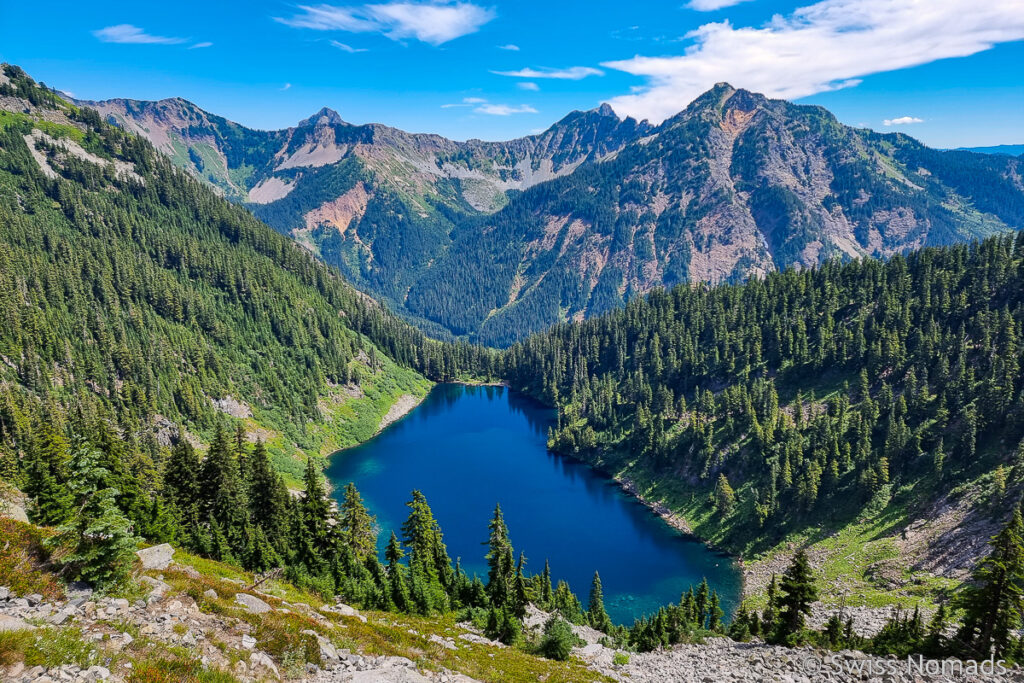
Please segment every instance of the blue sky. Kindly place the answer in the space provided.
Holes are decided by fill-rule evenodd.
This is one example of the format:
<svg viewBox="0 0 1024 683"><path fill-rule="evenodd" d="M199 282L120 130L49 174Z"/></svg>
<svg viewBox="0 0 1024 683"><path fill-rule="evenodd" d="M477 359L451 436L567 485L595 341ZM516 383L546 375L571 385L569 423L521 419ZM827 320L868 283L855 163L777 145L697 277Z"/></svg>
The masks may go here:
<svg viewBox="0 0 1024 683"><path fill-rule="evenodd" d="M541 130L574 109L588 109L608 100L618 113L657 121L677 111L717 81L831 109L845 123L883 130L902 130L936 147L1024 143L1024 2L1017 0L840 0L785 2L762 0L684 0L648 2L377 0L371 3L255 1L240 3L183 1L172 3L50 3L43 17L33 3L4 2L0 22L0 59L18 64L47 84L88 99L186 97L208 110L253 127L280 129L327 105L355 124L376 121L418 132L434 132L454 138L505 139Z"/></svg>

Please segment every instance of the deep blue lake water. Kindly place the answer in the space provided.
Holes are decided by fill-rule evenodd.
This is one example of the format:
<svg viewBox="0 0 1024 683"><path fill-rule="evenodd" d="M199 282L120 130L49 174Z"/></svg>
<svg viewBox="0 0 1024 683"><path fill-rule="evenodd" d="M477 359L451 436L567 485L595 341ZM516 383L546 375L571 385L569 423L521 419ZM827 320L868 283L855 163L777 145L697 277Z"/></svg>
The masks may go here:
<svg viewBox="0 0 1024 683"><path fill-rule="evenodd" d="M449 384L436 386L417 408L367 443L335 454L326 473L339 497L345 484L353 480L380 526L379 544L382 549L393 528L399 536L413 488L422 490L440 524L451 558L461 557L463 569L486 580L485 544L495 503L502 506L514 548L526 552L528 572L539 573L548 558L554 580L566 579L585 605L595 569L601 574L607 611L615 622L631 624L633 619L679 599L682 592L705 577L718 592L728 614L739 602L740 575L730 559L679 533L638 502L623 493L616 483L577 461L547 451L546 434L556 412L503 387L473 387Z"/></svg>

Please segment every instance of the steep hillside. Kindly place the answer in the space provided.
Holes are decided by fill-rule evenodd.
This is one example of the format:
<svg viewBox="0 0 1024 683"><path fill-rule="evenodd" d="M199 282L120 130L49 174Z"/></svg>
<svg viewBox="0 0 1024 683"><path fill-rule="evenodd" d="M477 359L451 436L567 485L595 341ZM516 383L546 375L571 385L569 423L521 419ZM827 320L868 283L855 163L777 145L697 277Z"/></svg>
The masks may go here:
<svg viewBox="0 0 1024 683"><path fill-rule="evenodd" d="M413 312L489 344L503 344L561 320L579 318L615 308L635 294L684 282L731 282L794 265L806 267L832 257L887 256L916 247L950 243L1024 225L1024 187L1020 160L934 151L903 135L884 135L845 127L822 108L797 106L721 85L701 97L683 112L602 164L586 164L570 175L527 190L496 215L460 225L445 259L439 259L411 290L406 306Z"/></svg>
<svg viewBox="0 0 1024 683"><path fill-rule="evenodd" d="M583 318L617 307L636 294L683 282L730 282L788 267L816 265L831 257L886 256L922 246L947 244L1024 226L1024 189L1019 158L932 150L901 134L884 135L844 126L822 108L792 105L720 84L657 128L630 120L619 121L609 107L569 115L543 134L504 143L455 142L433 135L414 135L379 125L351 126L327 109L289 130L264 133L246 130L179 100L144 103L117 100L94 104L112 120L146 135L177 161L244 201L266 222L299 240L355 282L434 334L449 333L502 346L562 320Z"/></svg>
<svg viewBox="0 0 1024 683"><path fill-rule="evenodd" d="M206 112L182 99L154 102L118 100L78 103L95 108L109 121L149 139L178 165L215 186L229 198L247 204L257 216L318 254L362 288L402 309L408 289L420 278L424 266L442 255L451 240L451 232L468 216L492 212L507 204L507 194L571 172L585 161L605 158L650 129L646 124L619 120L608 107L588 112L574 112L542 134L501 143L479 141L455 142L436 135L412 134L382 125L350 125L326 107L291 129L256 132ZM419 319L427 330L443 335L446 330Z"/></svg>
<svg viewBox="0 0 1024 683"><path fill-rule="evenodd" d="M656 292L617 311L583 323L562 325L508 349L505 375L513 385L560 407L560 423L548 445L605 469L676 524L746 559L747 593L763 596L772 572L778 572L796 547L810 546L813 563L828 577L820 595L833 604L872 606L942 602L987 550L985 543L1024 498L1024 386L1019 369L1024 353L1024 233L990 238L980 244L930 248L884 262L871 259L773 275L743 284Z"/></svg>
<svg viewBox="0 0 1024 683"><path fill-rule="evenodd" d="M293 481L302 473L302 459L370 438L393 403L403 394L422 395L430 384L419 371L440 379L455 366L444 350L364 297L304 251L177 169L143 140L104 123L91 110L81 109L36 86L18 67L4 66L0 84L0 335L0 457L7 471L35 438L40 415L45 412L48 421L109 419L139 446L139 467L149 466L183 428L194 443L206 442L216 425L228 420L243 425L250 439L262 438Z"/></svg>

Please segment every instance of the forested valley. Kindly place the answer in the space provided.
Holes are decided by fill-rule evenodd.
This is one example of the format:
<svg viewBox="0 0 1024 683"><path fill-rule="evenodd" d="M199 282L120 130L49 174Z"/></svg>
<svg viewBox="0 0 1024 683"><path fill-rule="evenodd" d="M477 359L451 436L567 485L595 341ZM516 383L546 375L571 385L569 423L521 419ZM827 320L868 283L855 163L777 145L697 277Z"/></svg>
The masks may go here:
<svg viewBox="0 0 1024 683"><path fill-rule="evenodd" d="M567 622L590 624L619 646L647 650L717 632L794 644L808 640L832 647L864 647L879 652L1021 656L1020 621L1024 564L1018 508L1024 471L1024 397L1020 378L1024 237L1003 234L975 244L926 249L886 261L858 260L778 273L739 284L661 289L591 321L560 325L503 351L433 341L361 294L300 248L174 167L149 145L35 84L18 68L5 65L0 95L26 104L0 115L0 474L28 495L31 521L57 529L52 543L67 576L110 587L126 580L131 553L140 541L171 541L197 553L257 571L282 569L292 582L375 609L432 614L458 612L498 641L517 643L528 602L554 613L540 641L527 646L552 658L565 659L574 641ZM373 522L354 487L348 487L339 511L331 510L321 478L318 454L342 425L325 414L322 401L337 388L388 385L392 392L413 390L424 381L501 379L559 409L559 427L549 435L552 449L608 467L620 461L699 491L699 504L715 511L729 547L745 551L825 520L838 524L881 500L923 504L967 482L984 482L1003 530L965 588L926 624L919 613L899 617L870 642L836 621L823 632L808 631L803 621L818 593L814 573L800 551L770 589L764 611L743 607L728 624L706 583L629 628L612 624L603 609L600 578L595 576L586 610L566 584L552 586L550 569L527 575L498 507L480 539L487 539L488 580L468 576L451 560L425 497L413 491L408 521L379 558ZM247 400L251 415L227 417L215 401L231 396ZM269 429L293 445L274 454L249 428ZM947 638L947 620L961 624L956 642ZM176 426L162 443L156 429L166 421Z"/></svg>

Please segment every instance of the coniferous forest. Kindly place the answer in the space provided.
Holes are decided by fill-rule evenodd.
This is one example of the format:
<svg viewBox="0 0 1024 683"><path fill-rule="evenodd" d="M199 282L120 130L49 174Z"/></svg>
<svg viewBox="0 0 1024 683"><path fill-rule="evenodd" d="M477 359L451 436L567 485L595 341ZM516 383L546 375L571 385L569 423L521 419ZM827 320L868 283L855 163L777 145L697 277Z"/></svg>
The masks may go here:
<svg viewBox="0 0 1024 683"><path fill-rule="evenodd" d="M617 645L646 651L713 633L895 653L1024 656L1019 630L1024 602L1024 527L1018 511L1024 470L1024 397L1020 369L1024 315L1024 237L1008 234L977 243L928 249L882 261L860 260L774 274L742 284L662 289L593 320L558 326L503 351L433 341L358 292L306 252L171 165L149 145L36 85L17 67L6 66L0 95L22 99L50 116L2 112L0 129L0 477L28 494L31 521L53 528L64 575L103 587L125 582L137 543L168 541L198 554L259 572L281 569L291 582L368 608L426 615L456 612L498 641L517 643L530 603L553 614L534 650L564 660L576 640L568 623L589 624ZM336 511L330 505L316 455L324 441L322 400L336 387L388 382L402 388L421 380L500 379L559 409L559 426L550 435L551 449L599 463L627 454L633 467L693 487L721 517L727 541L740 548L777 541L796 529L854 517L872 502L902 499L908 506L935 499L964 482L985 482L1003 528L961 592L927 621L918 612L897 617L869 642L839 620L814 633L805 626L819 583L802 551L768 588L767 607L726 616L706 582L683 593L678 601L628 627L612 624L604 608L600 576L594 575L586 607L565 582L552 583L551 570L528 574L499 508L480 524L489 569L487 577L470 577L447 554L441 529L421 492L410 492L408 519L379 556L374 520L351 484ZM299 475L215 406L228 395L248 400L255 425L282 433L305 454ZM165 421L180 427L161 443L153 427ZM303 492L290 493L286 477L301 481ZM201 434L198 449L184 433Z"/></svg>

